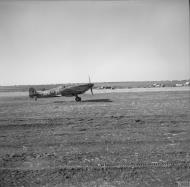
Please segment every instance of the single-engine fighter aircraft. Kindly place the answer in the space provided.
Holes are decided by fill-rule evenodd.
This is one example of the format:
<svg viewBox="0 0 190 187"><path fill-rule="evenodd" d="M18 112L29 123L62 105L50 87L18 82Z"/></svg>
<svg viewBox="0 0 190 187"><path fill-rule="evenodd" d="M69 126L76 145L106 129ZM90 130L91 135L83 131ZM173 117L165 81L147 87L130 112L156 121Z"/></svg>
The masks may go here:
<svg viewBox="0 0 190 187"><path fill-rule="evenodd" d="M29 97L34 99L37 100L37 98L53 97L57 97L62 96L70 97L74 96L75 97L75 101L79 102L80 100L81 102L81 97L80 97L77 95L85 93L88 90L90 89L93 96L93 92L92 89L94 85L95 84L89 83L87 84L78 85L72 86L67 86L69 87L62 86L48 90L42 91L37 91L33 88L29 88Z"/></svg>

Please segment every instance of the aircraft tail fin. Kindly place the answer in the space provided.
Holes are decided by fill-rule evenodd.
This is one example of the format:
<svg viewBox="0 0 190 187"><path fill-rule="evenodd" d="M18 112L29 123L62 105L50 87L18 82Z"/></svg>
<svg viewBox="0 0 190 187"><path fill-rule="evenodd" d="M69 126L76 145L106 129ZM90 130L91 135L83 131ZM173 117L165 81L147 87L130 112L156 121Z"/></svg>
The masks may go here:
<svg viewBox="0 0 190 187"><path fill-rule="evenodd" d="M33 98L34 97L35 97L37 92L36 91L34 88L29 88L29 97Z"/></svg>

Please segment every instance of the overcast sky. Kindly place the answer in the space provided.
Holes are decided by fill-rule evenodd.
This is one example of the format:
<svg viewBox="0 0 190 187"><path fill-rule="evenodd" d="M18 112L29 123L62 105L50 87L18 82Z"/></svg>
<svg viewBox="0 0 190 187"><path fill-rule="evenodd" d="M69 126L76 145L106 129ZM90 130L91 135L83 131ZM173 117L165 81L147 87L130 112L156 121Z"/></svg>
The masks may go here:
<svg viewBox="0 0 190 187"><path fill-rule="evenodd" d="M189 49L189 7L188 0L143 0L113 1L53 1L41 1L0 1L0 85L29 84L65 83L72 82L88 82L88 75L91 76L92 81L96 82L100 81L132 81L185 79L190 78Z"/></svg>

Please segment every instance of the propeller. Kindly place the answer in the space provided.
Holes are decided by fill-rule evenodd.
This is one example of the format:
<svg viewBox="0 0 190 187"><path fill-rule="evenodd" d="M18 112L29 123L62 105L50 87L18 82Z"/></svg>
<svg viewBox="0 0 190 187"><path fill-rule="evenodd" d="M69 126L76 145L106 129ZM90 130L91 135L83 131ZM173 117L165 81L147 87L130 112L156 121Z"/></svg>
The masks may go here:
<svg viewBox="0 0 190 187"><path fill-rule="evenodd" d="M90 84L91 82L90 75L89 77L88 75L89 81Z"/></svg>
<svg viewBox="0 0 190 187"><path fill-rule="evenodd" d="M91 94L94 95L93 93L92 86L91 89Z"/></svg>
<svg viewBox="0 0 190 187"><path fill-rule="evenodd" d="M90 76L88 76L89 80L89 84L93 84L91 82ZM91 90L91 94L94 95L93 92L93 88L92 90L93 85L90 89Z"/></svg>

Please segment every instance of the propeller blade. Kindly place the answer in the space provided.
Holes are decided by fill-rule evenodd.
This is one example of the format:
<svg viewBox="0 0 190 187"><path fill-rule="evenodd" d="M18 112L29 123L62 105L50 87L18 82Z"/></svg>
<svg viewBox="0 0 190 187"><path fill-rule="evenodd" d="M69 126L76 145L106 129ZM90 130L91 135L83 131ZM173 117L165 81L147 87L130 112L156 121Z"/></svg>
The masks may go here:
<svg viewBox="0 0 190 187"><path fill-rule="evenodd" d="M88 76L89 80L89 83L91 83L90 76Z"/></svg>
<svg viewBox="0 0 190 187"><path fill-rule="evenodd" d="M93 93L92 86L91 89L91 94L94 95Z"/></svg>

